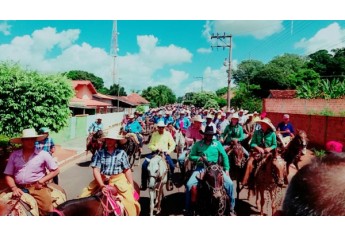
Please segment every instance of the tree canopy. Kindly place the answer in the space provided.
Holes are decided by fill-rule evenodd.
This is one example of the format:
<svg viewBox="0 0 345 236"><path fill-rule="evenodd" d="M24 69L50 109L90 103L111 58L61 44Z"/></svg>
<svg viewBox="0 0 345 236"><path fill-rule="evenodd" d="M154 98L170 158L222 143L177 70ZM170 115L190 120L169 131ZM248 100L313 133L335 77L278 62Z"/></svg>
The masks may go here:
<svg viewBox="0 0 345 236"><path fill-rule="evenodd" d="M151 86L146 89L143 90L141 96L150 101L150 106L153 107L158 107L163 106L167 104L171 104L176 102L176 96L172 91L170 88L165 85L157 85L159 86L151 87Z"/></svg>
<svg viewBox="0 0 345 236"><path fill-rule="evenodd" d="M48 127L53 131L57 132L66 126L69 118L71 114L68 106L70 101L74 94L70 81L64 76L60 74L52 75L41 74L35 71L23 70L18 64L8 63L1 63L0 66L0 119L0 134L12 137L20 133L26 128L34 128L37 130L42 127Z"/></svg>
<svg viewBox="0 0 345 236"><path fill-rule="evenodd" d="M91 73L84 71L76 70L72 70L63 74L67 75L65 76L68 78L72 80L88 80L92 82L92 83L98 92L99 91L104 88L104 82L102 78L98 77Z"/></svg>

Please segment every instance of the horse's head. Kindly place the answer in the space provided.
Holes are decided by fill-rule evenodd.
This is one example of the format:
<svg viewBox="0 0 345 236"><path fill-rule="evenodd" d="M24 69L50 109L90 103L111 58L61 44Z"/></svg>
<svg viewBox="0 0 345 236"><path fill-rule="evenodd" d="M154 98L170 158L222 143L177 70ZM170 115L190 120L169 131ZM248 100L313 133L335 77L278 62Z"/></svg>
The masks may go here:
<svg viewBox="0 0 345 236"><path fill-rule="evenodd" d="M94 133L93 138L98 139L102 137L103 135L103 131L102 130L98 130L98 131Z"/></svg>
<svg viewBox="0 0 345 236"><path fill-rule="evenodd" d="M152 159L147 159L149 162L149 164L147 168L149 178L149 182L148 186L150 189L154 189L157 182L161 181L166 182L167 178L167 166L163 157L159 155L155 155Z"/></svg>
<svg viewBox="0 0 345 236"><path fill-rule="evenodd" d="M235 165L239 167L243 167L244 163L244 154L242 146L240 143L238 143L234 145L232 149L232 153L235 159L234 158L235 162Z"/></svg>
<svg viewBox="0 0 345 236"><path fill-rule="evenodd" d="M308 144L308 140L306 132L303 130L298 130L297 134L295 136L291 141L289 144L289 148L291 148L295 149L304 154L305 154L307 145Z"/></svg>
<svg viewBox="0 0 345 236"><path fill-rule="evenodd" d="M216 164L214 164L207 167L204 175L203 180L212 192L213 193L213 197L218 198L220 198L223 194L223 186L224 182L223 173L222 167Z"/></svg>

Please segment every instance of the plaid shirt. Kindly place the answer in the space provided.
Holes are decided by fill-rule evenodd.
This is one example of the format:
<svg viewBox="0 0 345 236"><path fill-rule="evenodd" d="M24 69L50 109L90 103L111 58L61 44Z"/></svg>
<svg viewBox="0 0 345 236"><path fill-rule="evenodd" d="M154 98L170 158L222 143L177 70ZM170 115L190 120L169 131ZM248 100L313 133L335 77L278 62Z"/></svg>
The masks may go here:
<svg viewBox="0 0 345 236"><path fill-rule="evenodd" d="M35 144L35 145L37 149L46 151L51 154L51 150L55 145L52 138L48 137L41 141L37 141Z"/></svg>
<svg viewBox="0 0 345 236"><path fill-rule="evenodd" d="M116 175L121 173L125 170L130 168L126 152L124 150L120 149L116 149L112 154L108 153L106 149L100 149L102 150L96 152L94 156L94 160L91 164L91 167L95 167L100 169L101 174L110 176L111 175Z"/></svg>

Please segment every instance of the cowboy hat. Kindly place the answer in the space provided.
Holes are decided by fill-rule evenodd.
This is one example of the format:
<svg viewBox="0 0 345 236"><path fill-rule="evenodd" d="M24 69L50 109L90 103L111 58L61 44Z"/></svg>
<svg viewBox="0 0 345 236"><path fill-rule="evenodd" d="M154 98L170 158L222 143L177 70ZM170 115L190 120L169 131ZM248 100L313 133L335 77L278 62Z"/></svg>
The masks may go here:
<svg viewBox="0 0 345 236"><path fill-rule="evenodd" d="M133 113L132 115L131 113L128 117L128 119L133 119L134 117Z"/></svg>
<svg viewBox="0 0 345 236"><path fill-rule="evenodd" d="M109 132L109 133L104 135L102 138L103 139L110 139L117 140L121 140L125 139L125 137L116 133L117 132Z"/></svg>
<svg viewBox="0 0 345 236"><path fill-rule="evenodd" d="M15 144L21 144L23 138L36 138L36 141L41 141L45 139L46 137L46 135L38 135L35 130L36 129L30 128L29 129L25 129L22 131L22 135L19 137L17 137L10 139L10 143L11 142Z"/></svg>
<svg viewBox="0 0 345 236"><path fill-rule="evenodd" d="M206 126L205 129L205 131L201 130L199 130L200 133L204 135L212 135L216 134L214 131L213 127L211 126Z"/></svg>
<svg viewBox="0 0 345 236"><path fill-rule="evenodd" d="M164 122L165 121L160 121L157 123L157 127L165 127L166 126Z"/></svg>
<svg viewBox="0 0 345 236"><path fill-rule="evenodd" d="M276 130L274 126L269 118L264 118L264 119L256 121L256 123L264 123L268 125L273 131L277 131Z"/></svg>
<svg viewBox="0 0 345 236"><path fill-rule="evenodd" d="M212 114L209 113L206 117L206 119L213 119L214 118Z"/></svg>
<svg viewBox="0 0 345 236"><path fill-rule="evenodd" d="M232 119L239 119L239 117L237 113L236 113L232 115L231 118Z"/></svg>
<svg viewBox="0 0 345 236"><path fill-rule="evenodd" d="M193 122L204 122L204 121L201 117L200 115L197 115L193 117Z"/></svg>

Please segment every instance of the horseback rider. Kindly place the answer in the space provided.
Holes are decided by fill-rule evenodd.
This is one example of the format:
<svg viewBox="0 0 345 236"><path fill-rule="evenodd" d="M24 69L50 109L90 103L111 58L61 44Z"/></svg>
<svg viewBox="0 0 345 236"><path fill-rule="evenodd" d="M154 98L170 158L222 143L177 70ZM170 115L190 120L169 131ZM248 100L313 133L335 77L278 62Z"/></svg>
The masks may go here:
<svg viewBox="0 0 345 236"><path fill-rule="evenodd" d="M177 120L176 118L175 124L175 128L181 131L184 136L186 132L186 131L191 124L190 120L186 117L185 116L186 112L183 110L181 110L179 114L179 118Z"/></svg>
<svg viewBox="0 0 345 236"><path fill-rule="evenodd" d="M49 136L50 129L46 127L43 127L39 130L38 134L41 134L46 136L45 139L36 142L35 144L36 148L42 150L46 151L52 156L55 151L55 145L53 139L50 137ZM58 176L59 175L57 175L53 177L53 182L57 185L59 180ZM53 157L54 161L57 162L57 161L56 157Z"/></svg>
<svg viewBox="0 0 345 236"><path fill-rule="evenodd" d="M281 142L284 148L285 147L286 147L289 142L291 141L294 136L294 130L293 126L289 120L290 116L288 114L284 114L283 119L283 121L278 124L277 129L277 136Z"/></svg>
<svg viewBox="0 0 345 236"><path fill-rule="evenodd" d="M239 123L239 116L235 113L231 118L231 123L225 128L224 133L221 134L221 138L220 141L223 145L227 153L235 144L240 143L244 140L245 136L244 135L243 128ZM242 146L243 151L246 158L248 158L249 154L247 150Z"/></svg>
<svg viewBox="0 0 345 236"><path fill-rule="evenodd" d="M171 153L175 150L176 144L170 132L168 132L165 128L165 126L164 121L160 121L157 125L158 130L154 132L153 131L152 137L149 144L148 143L148 148L153 152L146 157L146 158L150 159L154 157L155 152L163 152L168 163L170 168L170 170L168 174L168 178L171 183L172 179L172 178L174 171L175 166L171 158L170 153ZM145 160L142 165L141 182L141 190L144 190L143 191L147 189L147 178L148 180L147 167L149 163L145 158Z"/></svg>
<svg viewBox="0 0 345 236"><path fill-rule="evenodd" d="M103 130L102 118L99 116L97 116L96 119L96 121L91 124L88 130L89 134L93 134L100 130Z"/></svg>
<svg viewBox="0 0 345 236"><path fill-rule="evenodd" d="M277 140L274 126L268 118L264 118L261 120L256 122L260 124L260 129L254 131L253 137L251 141L250 146L253 150L251 154L259 153L266 159L269 155L269 154L273 155L273 163L278 173L278 185L284 185L284 172L283 170L284 166L279 164L276 156ZM246 171L242 183L242 184L247 186L250 173L253 169L253 164L254 158L253 154L248 160Z"/></svg>
<svg viewBox="0 0 345 236"><path fill-rule="evenodd" d="M137 120L133 119L135 118L134 115L129 115L128 117L128 121L124 128L124 131L128 133L133 133L137 136L138 142L139 140L140 154L142 151L143 143L143 139L141 135L142 129L141 125L140 124Z"/></svg>
<svg viewBox="0 0 345 236"><path fill-rule="evenodd" d="M221 155L223 160L223 169L224 187L228 196L230 200L230 208L231 214L234 214L235 200L234 194L233 183L229 175L229 171L230 167L228 157L223 147L219 141L212 139L215 133L212 126L207 126L204 131L200 131L204 136L203 140L196 142L193 146L190 153L189 159L194 162L196 162L197 167L192 174L187 183L186 190L186 195L185 210L187 214L190 213L191 193L191 188L199 183L197 177L201 173L205 171L204 162L205 161L214 163L218 163L219 155Z"/></svg>
<svg viewBox="0 0 345 236"><path fill-rule="evenodd" d="M134 197L135 191L132 173L126 152L123 150L118 148L120 141L126 139L115 132L106 134L103 138L105 141L105 147L95 153L93 162L90 165L93 169L94 180L90 183L88 187L84 188L80 197L86 197L96 193L100 189L106 195L108 190L106 187L105 181L109 181L109 185L115 186L118 194L122 196L122 202L129 216L137 216L140 212L140 205Z"/></svg>
<svg viewBox="0 0 345 236"><path fill-rule="evenodd" d="M184 165L187 153L189 152L192 146L195 141L199 141L203 139L203 135L198 131L203 130L204 130L204 128L202 124L204 121L201 117L200 115L197 115L193 117L193 122L191 126L187 129L185 139L186 137L187 149L184 150L178 158L178 162L181 169L182 172L184 172L184 168L181 168L182 167L184 167Z"/></svg>
<svg viewBox="0 0 345 236"><path fill-rule="evenodd" d="M12 138L10 142L22 145L22 149L16 150L10 155L4 172L6 183L13 193L13 196L20 197L25 193L29 193L37 202L38 208L41 210L42 214L48 214L53 211L53 200L51 196L51 189L47 187L46 183L59 173L59 167L50 154L46 151L37 149L35 145L35 141L42 141L47 135L38 135L34 128L29 129L23 129L21 137ZM46 169L48 169L50 173L46 174Z"/></svg>

